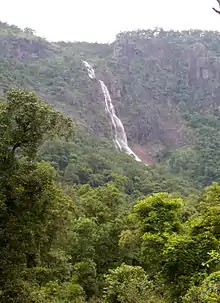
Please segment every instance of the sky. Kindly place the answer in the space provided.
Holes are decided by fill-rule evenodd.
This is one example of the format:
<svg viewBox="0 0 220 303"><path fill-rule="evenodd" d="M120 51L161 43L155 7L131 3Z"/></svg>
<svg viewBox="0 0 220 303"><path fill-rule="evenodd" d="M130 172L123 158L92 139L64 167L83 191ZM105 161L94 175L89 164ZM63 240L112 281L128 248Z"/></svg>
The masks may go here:
<svg viewBox="0 0 220 303"><path fill-rule="evenodd" d="M27 0L1 0L0 21L16 25L22 28L29 27L35 30L37 35L44 37L52 41L77 41L100 42L112 42L117 34L122 31L160 27L167 29L186 29L195 28L220 31L220 15L215 14L212 10L213 6L218 8L216 0L107 0L39 0L35 1Z"/></svg>

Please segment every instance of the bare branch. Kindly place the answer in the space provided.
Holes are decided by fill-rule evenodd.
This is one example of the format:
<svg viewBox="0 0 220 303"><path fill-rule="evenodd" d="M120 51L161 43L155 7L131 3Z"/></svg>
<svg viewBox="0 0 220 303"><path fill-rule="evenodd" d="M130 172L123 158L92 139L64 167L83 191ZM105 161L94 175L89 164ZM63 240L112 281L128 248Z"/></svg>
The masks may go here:
<svg viewBox="0 0 220 303"><path fill-rule="evenodd" d="M216 13L220 14L220 11L214 8L213 9Z"/></svg>
<svg viewBox="0 0 220 303"><path fill-rule="evenodd" d="M217 13L220 14L220 10L218 10L215 8L212 9ZM216 0L218 3L220 9L220 0Z"/></svg>

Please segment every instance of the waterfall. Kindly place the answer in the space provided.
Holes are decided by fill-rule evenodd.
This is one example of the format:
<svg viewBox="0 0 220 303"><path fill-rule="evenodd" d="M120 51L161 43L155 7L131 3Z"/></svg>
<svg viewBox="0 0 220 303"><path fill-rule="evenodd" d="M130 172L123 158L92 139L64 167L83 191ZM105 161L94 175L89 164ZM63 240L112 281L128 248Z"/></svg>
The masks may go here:
<svg viewBox="0 0 220 303"><path fill-rule="evenodd" d="M122 122L116 114L115 111L114 107L112 103L111 97L107 87L103 81L99 79L99 81L104 98L105 104L105 110L109 117L113 128L114 140L115 145L118 150L134 157L136 161L141 162L141 160L131 149L128 145L126 133L123 125ZM96 79L95 72L91 65L87 62L83 60L83 63L87 70L90 79Z"/></svg>
<svg viewBox="0 0 220 303"><path fill-rule="evenodd" d="M87 62L86 61L82 61L88 72L88 74L91 80L92 79L96 79L95 72L91 65Z"/></svg>

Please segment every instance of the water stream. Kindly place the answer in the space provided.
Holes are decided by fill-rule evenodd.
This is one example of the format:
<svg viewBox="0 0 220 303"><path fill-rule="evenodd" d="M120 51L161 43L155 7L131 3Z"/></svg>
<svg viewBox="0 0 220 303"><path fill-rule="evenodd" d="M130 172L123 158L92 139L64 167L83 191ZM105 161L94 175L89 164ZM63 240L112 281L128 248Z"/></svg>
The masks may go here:
<svg viewBox="0 0 220 303"><path fill-rule="evenodd" d="M104 97L105 105L105 110L108 116L108 120L110 117L111 126L112 124L113 134L114 138L113 138L115 145L118 150L134 157L136 161L141 162L141 160L132 150L129 146L127 140L127 136L124 127L120 118L116 115L114 107L112 103L111 97L107 87L103 81L102 80L98 80L100 84L102 92ZM83 62L83 63L87 70L89 78L92 79L96 79L96 77L95 72L93 68L88 62L84 61Z"/></svg>

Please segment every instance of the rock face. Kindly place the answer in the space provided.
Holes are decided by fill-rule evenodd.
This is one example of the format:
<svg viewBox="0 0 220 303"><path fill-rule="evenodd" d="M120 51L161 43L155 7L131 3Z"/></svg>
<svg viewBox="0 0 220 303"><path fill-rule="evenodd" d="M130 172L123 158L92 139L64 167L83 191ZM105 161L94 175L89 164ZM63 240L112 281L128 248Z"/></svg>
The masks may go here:
<svg viewBox="0 0 220 303"><path fill-rule="evenodd" d="M22 61L31 63L35 61L47 58L59 52L59 48L43 39L30 34L26 34L22 32L17 34L12 31L8 31L5 29L1 28L2 23L0 23L0 56Z"/></svg>
<svg viewBox="0 0 220 303"><path fill-rule="evenodd" d="M123 77L122 80L111 72L103 72L103 78L109 89L112 99L117 110L117 113L123 121L129 141L135 145L133 146L138 146L138 155L140 150L147 152L147 156L151 156L164 149L174 149L187 144L189 139L187 136L185 127L179 113L172 104L168 104L164 105L159 98L157 99L151 96L145 99L135 100L137 105L133 107L133 103L126 105L127 97L127 93L123 91ZM102 102L100 96L95 98L98 99ZM147 91L145 95L149 95Z"/></svg>
<svg viewBox="0 0 220 303"><path fill-rule="evenodd" d="M104 109L104 102L103 95L98 82L88 78L87 72L81 61L85 60L93 65L99 79L103 80L107 86L117 114L123 122L130 146L141 156L153 162L155 154L159 151L175 149L189 144L192 139L193 132L189 132L188 120L197 114L206 115L212 115L219 110L220 100L220 59L219 55L220 41L219 34L210 32L193 31L177 32L157 30L139 31L122 33L118 35L115 42L111 45L83 43L66 43L62 42L54 44L35 36L31 31L25 32L14 26L9 26L4 23L0 23L0 91L4 92L10 87L19 87L34 91L60 110L75 118L81 123L85 125L96 135L111 139L111 130Z"/></svg>

